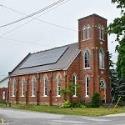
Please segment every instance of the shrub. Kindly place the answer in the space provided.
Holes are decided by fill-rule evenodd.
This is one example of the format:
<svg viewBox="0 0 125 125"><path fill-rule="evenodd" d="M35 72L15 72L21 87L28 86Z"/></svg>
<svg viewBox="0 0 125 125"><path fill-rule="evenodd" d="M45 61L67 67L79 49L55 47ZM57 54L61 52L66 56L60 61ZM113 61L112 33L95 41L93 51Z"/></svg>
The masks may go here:
<svg viewBox="0 0 125 125"><path fill-rule="evenodd" d="M70 101L66 100L67 101L64 101L63 105L60 107L66 108L70 108L71 106L71 105Z"/></svg>
<svg viewBox="0 0 125 125"><path fill-rule="evenodd" d="M101 103L101 98L99 93L95 93L92 98L92 102L90 103L92 103L92 107L96 108L99 107L100 107Z"/></svg>

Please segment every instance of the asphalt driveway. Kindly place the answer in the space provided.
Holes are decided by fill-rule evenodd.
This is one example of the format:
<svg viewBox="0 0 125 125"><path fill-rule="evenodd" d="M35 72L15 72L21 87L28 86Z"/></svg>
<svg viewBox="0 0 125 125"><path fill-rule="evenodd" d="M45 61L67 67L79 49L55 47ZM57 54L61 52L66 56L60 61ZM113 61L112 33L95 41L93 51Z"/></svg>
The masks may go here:
<svg viewBox="0 0 125 125"><path fill-rule="evenodd" d="M125 114L113 115L102 117L92 117L78 116L60 115L45 113L41 113L28 111L12 109L0 109L0 116L2 116L8 123L8 125L125 125Z"/></svg>

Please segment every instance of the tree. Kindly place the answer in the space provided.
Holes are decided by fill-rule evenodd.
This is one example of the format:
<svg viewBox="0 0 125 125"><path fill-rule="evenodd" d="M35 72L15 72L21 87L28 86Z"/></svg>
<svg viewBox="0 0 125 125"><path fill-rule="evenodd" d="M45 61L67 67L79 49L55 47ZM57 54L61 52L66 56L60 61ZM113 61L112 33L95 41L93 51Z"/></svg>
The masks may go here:
<svg viewBox="0 0 125 125"><path fill-rule="evenodd" d="M117 101L118 97L118 77L116 69L114 67L115 63L111 60L112 55L110 53L109 56L109 65L110 67L109 72L111 87L111 91L112 99L112 103Z"/></svg>
<svg viewBox="0 0 125 125"><path fill-rule="evenodd" d="M116 50L118 53L117 68L119 83L118 87L119 91L119 96L122 97L121 96L124 97L124 98L122 98L124 101L125 96L124 96L125 94L124 84L125 78L125 0L112 0L112 4L113 3L117 4L117 8L120 9L121 9L121 16L116 18L117 19L114 19L113 23L110 24L108 28L109 35L110 34L116 34L116 40L114 40L118 42L118 45L116 46Z"/></svg>

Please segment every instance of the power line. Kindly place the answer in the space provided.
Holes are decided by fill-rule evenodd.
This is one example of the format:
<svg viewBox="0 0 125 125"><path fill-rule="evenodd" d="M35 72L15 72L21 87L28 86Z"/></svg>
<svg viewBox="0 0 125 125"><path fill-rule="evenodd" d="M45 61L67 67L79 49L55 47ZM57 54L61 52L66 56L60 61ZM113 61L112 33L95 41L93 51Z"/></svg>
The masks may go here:
<svg viewBox="0 0 125 125"><path fill-rule="evenodd" d="M24 17L14 21L0 26L0 28L6 27L17 23L32 17L45 11L61 3L65 1L66 0L59 0L55 2L39 10Z"/></svg>
<svg viewBox="0 0 125 125"><path fill-rule="evenodd" d="M34 19L40 22L48 24L53 26L67 30L74 31L78 31L71 28L60 25L46 21L38 18L33 17ZM8 7L4 5L3 6L3 7L10 10L15 13L22 15L26 15L26 14L15 9Z"/></svg>
<svg viewBox="0 0 125 125"><path fill-rule="evenodd" d="M54 24L47 21L45 21L38 18L35 18L36 17L32 18L32 19L20 25L15 27L16 27L6 32L5 32L1 34L1 36L5 35L18 29L25 25L31 22L31 21L35 19L38 20L39 22L45 23L51 25L58 27L58 28L61 28L66 30L75 31L74 29L68 28L64 26L58 25L58 24ZM6 6L8 6L2 5L2 7L6 8L7 9L11 10L12 11L16 13L17 13L22 15L27 15L17 10L14 9ZM52 9L55 9L56 7L61 6L62 4L64 4L70 1L70 0L68 0L64 2L59 4L59 5L54 7L54 8L52 8L49 11L51 11ZM42 13L40 16L46 13ZM46 12L47 13L48 11ZM77 30L76 31L77 31Z"/></svg>

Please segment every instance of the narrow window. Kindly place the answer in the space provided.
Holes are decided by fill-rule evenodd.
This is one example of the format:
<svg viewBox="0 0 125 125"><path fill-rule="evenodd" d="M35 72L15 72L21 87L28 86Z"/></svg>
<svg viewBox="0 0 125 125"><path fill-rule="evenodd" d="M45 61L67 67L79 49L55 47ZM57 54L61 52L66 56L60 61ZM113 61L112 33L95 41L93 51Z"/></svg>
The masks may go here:
<svg viewBox="0 0 125 125"><path fill-rule="evenodd" d="M62 76L58 75L56 80L57 86L57 96L60 96L61 94L60 90L61 92L61 77Z"/></svg>
<svg viewBox="0 0 125 125"><path fill-rule="evenodd" d="M84 54L84 66L85 68L89 68L90 66L90 55L88 50L86 50Z"/></svg>
<svg viewBox="0 0 125 125"><path fill-rule="evenodd" d="M12 84L12 97L15 97L16 95L16 81L17 80L13 79Z"/></svg>
<svg viewBox="0 0 125 125"><path fill-rule="evenodd" d="M89 25L87 28L87 39L90 39L91 37L91 27Z"/></svg>
<svg viewBox="0 0 125 125"><path fill-rule="evenodd" d="M34 77L32 77L32 97L35 97L36 95L36 78Z"/></svg>
<svg viewBox="0 0 125 125"><path fill-rule="evenodd" d="M88 24L88 26L84 26L83 29L83 40L87 40L91 38L91 28Z"/></svg>
<svg viewBox="0 0 125 125"><path fill-rule="evenodd" d="M2 99L5 100L6 98L6 92L4 90L2 93Z"/></svg>
<svg viewBox="0 0 125 125"><path fill-rule="evenodd" d="M46 77L48 76L44 77L43 81L44 79L44 96L48 96L48 77Z"/></svg>
<svg viewBox="0 0 125 125"><path fill-rule="evenodd" d="M99 52L99 67L100 69L104 69L104 56L105 58L104 53L103 49L100 49Z"/></svg>
<svg viewBox="0 0 125 125"><path fill-rule="evenodd" d="M21 81L21 97L24 97L25 95L25 84L26 82L24 77Z"/></svg>
<svg viewBox="0 0 125 125"><path fill-rule="evenodd" d="M99 29L99 39L104 41L105 32L104 27L100 26Z"/></svg>
<svg viewBox="0 0 125 125"><path fill-rule="evenodd" d="M89 90L90 77L86 76L85 79L85 96L88 97L90 95Z"/></svg>
<svg viewBox="0 0 125 125"><path fill-rule="evenodd" d="M76 97L77 95L77 76L75 75L74 74L72 79L73 91L73 96Z"/></svg>

